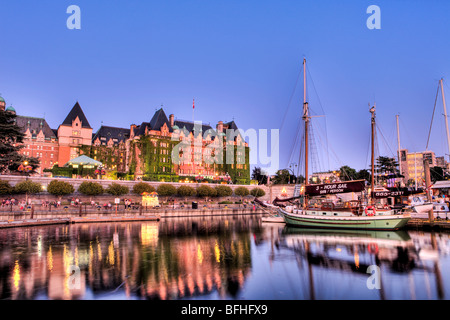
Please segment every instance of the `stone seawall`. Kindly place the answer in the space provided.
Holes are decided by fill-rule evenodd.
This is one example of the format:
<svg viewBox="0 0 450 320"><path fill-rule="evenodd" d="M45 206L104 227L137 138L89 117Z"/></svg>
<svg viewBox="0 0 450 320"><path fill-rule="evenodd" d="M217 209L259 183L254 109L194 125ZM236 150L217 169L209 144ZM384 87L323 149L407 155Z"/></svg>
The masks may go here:
<svg viewBox="0 0 450 320"><path fill-rule="evenodd" d="M90 181L99 183L106 189L111 183L117 183L128 187L130 191L128 195L121 196L120 198L125 198L132 199L132 201L140 201L140 196L134 195L131 191L134 185L142 181L105 180L89 179L91 180L81 179L60 178L38 177L29 177L30 180L40 183L45 189L52 180L56 180L65 181L73 185L74 189L77 190L81 183L85 181ZM279 198L292 197L294 193L294 184L280 185L273 185L269 186L265 185L239 185L227 184L232 189L243 186L250 190L256 187L263 189L265 192L265 196L261 197L259 200L271 202L277 197ZM32 195L31 198L39 201L56 201L58 198L44 191L36 195ZM4 180L9 182L11 186L15 186L19 182L23 181L27 178L20 176L2 175L4 176L0 176L0 180ZM165 182L143 181L151 185L156 189L160 184L171 184L178 188L180 185L186 185L186 183ZM66 199L74 197L79 199L84 202L90 201L90 197L87 197L75 191L75 193L64 197ZM103 203L103 202L114 201L114 196L105 195L95 197L95 201ZM187 185L197 188L203 183L191 183ZM23 195L15 195L15 198L22 200L26 197ZM206 184L212 187L217 186L221 184ZM231 197L224 197L223 199L219 199L219 201L226 200ZM194 199L189 198L188 201L193 201Z"/></svg>

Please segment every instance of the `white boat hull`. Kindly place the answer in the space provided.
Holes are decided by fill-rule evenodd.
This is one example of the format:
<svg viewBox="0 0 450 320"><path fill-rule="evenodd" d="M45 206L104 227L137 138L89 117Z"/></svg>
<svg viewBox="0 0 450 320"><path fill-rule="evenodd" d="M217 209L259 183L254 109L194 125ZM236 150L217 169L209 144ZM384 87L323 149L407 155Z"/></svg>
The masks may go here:
<svg viewBox="0 0 450 320"><path fill-rule="evenodd" d="M284 218L281 216L271 216L267 217L262 217L261 220L262 222L273 223L285 223Z"/></svg>
<svg viewBox="0 0 450 320"><path fill-rule="evenodd" d="M411 214L387 215L363 216L325 216L302 214L297 214L289 213L280 208L278 211L280 215L284 218L286 224L297 227L327 228L350 229L373 230L397 230L403 228L411 218Z"/></svg>

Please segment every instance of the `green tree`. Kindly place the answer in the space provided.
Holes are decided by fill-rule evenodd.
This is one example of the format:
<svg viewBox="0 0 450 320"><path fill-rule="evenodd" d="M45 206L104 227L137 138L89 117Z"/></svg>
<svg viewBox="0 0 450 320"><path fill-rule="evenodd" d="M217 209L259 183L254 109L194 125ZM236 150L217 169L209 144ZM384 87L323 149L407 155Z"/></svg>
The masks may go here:
<svg viewBox="0 0 450 320"><path fill-rule="evenodd" d="M119 196L124 195L129 193L129 188L120 184L116 183L113 183L107 187L106 192L110 194L115 196Z"/></svg>
<svg viewBox="0 0 450 320"><path fill-rule="evenodd" d="M160 184L157 188L157 192L159 196L164 196L168 197L176 194L177 192L177 188L170 184Z"/></svg>
<svg viewBox="0 0 450 320"><path fill-rule="evenodd" d="M259 167L255 167L252 172L252 179L258 181L258 184L265 184L267 181L267 174L263 173L262 169Z"/></svg>
<svg viewBox="0 0 450 320"><path fill-rule="evenodd" d="M21 161L24 158L18 152L23 148L23 144L24 135L19 127L15 122L16 118L16 114L8 111L0 110L0 174L5 172L11 166L19 166Z"/></svg>
<svg viewBox="0 0 450 320"><path fill-rule="evenodd" d="M370 183L371 181L371 173L366 169L360 169L356 174L356 179L359 180L365 180Z"/></svg>
<svg viewBox="0 0 450 320"><path fill-rule="evenodd" d="M233 191L230 186L219 185L221 186L216 186L215 189L218 197L221 197L232 196L233 192Z"/></svg>
<svg viewBox="0 0 450 320"><path fill-rule="evenodd" d="M14 188L10 185L8 181L2 180L0 180L0 195L8 195L13 193Z"/></svg>
<svg viewBox="0 0 450 320"><path fill-rule="evenodd" d="M346 181L355 180L357 175L357 174L356 170L350 167L345 165L346 166L342 166L339 170L339 176L341 181Z"/></svg>
<svg viewBox="0 0 450 320"><path fill-rule="evenodd" d="M284 169L280 170L278 170L272 180L273 184L287 184L291 179L291 175L289 171L290 170Z"/></svg>
<svg viewBox="0 0 450 320"><path fill-rule="evenodd" d="M65 181L53 180L48 184L47 189L47 191L51 194L59 197L60 198L65 195L72 194L74 191L74 187L69 183Z"/></svg>
<svg viewBox="0 0 450 320"><path fill-rule="evenodd" d="M186 201L188 196L194 196L197 194L196 189L190 186L186 185L182 185L177 188L177 195L181 197L184 197L184 201Z"/></svg>
<svg viewBox="0 0 450 320"><path fill-rule="evenodd" d="M91 197L92 200L92 196L96 196L100 195L104 193L104 190L101 184L95 182L85 181L78 186L78 192Z"/></svg>
<svg viewBox="0 0 450 320"><path fill-rule="evenodd" d="M430 176L432 183L435 183L437 181L444 180L448 180L449 177L448 176L442 167L434 166L436 167L430 167Z"/></svg>
<svg viewBox="0 0 450 320"><path fill-rule="evenodd" d="M144 182L139 182L133 186L132 192L135 194L141 195L142 193L146 192L148 193L155 192L155 188L149 184Z"/></svg>
<svg viewBox="0 0 450 320"><path fill-rule="evenodd" d="M234 192L236 196L240 196L241 200L242 203L242 198L249 195L249 191L246 187L240 186L242 187L237 187L234 191Z"/></svg>
<svg viewBox="0 0 450 320"><path fill-rule="evenodd" d="M256 197L260 197L265 195L265 191L261 188L255 187L257 188L253 188L250 192L250 194Z"/></svg>
<svg viewBox="0 0 450 320"><path fill-rule="evenodd" d="M376 159L376 163L375 166L378 173L383 175L384 174L390 175L391 174L396 174L399 172L398 167L399 166L397 161L393 158L382 156L381 156Z"/></svg>
<svg viewBox="0 0 450 320"><path fill-rule="evenodd" d="M26 203L28 203L28 195L30 194L34 194L42 192L42 186L40 183L34 182L30 180L26 180L21 182L20 182L15 185L14 190L15 193L24 194L26 195Z"/></svg>
<svg viewBox="0 0 450 320"><path fill-rule="evenodd" d="M199 197L203 197L207 199L209 197L213 197L217 195L217 193L216 189L206 185L202 185L196 189L197 193L197 194Z"/></svg>
<svg viewBox="0 0 450 320"><path fill-rule="evenodd" d="M34 182L31 180L27 180L18 183L15 185L14 190L16 193L23 194L34 194L42 192L42 186L40 183Z"/></svg>

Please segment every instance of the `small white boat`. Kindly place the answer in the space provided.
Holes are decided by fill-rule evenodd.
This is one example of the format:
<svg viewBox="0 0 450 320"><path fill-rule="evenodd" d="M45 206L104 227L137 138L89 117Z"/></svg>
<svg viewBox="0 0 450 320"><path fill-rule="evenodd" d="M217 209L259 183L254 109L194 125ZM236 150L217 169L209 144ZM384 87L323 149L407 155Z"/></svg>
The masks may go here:
<svg viewBox="0 0 450 320"><path fill-rule="evenodd" d="M285 223L284 219L283 217L278 215L273 215L275 216L262 217L261 220L262 222L271 223Z"/></svg>
<svg viewBox="0 0 450 320"><path fill-rule="evenodd" d="M420 214L424 213L428 213L432 208L433 210L433 203L427 201L422 197L417 196L413 196L411 200L411 208L416 212Z"/></svg>

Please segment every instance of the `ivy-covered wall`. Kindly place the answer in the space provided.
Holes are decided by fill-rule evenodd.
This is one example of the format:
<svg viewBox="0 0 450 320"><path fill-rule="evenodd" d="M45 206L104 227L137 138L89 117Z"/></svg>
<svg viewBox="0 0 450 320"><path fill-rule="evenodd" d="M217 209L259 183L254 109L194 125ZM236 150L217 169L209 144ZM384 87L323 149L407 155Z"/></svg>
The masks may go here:
<svg viewBox="0 0 450 320"><path fill-rule="evenodd" d="M102 145L98 146L90 145L83 145L79 147L79 155L83 154L95 160L102 162L104 168L110 171L117 171L117 173L126 173L126 149L124 144L119 145L109 146Z"/></svg>
<svg viewBox="0 0 450 320"><path fill-rule="evenodd" d="M146 136L142 136L137 140L133 140L130 145L130 150L129 167L129 174L139 175L141 172L142 179L146 181L155 181L178 182L179 178L175 172L171 157L172 150L178 141L173 141L168 137L148 135ZM140 168L137 168L137 156L139 158ZM136 154L136 147L140 151L138 156Z"/></svg>

